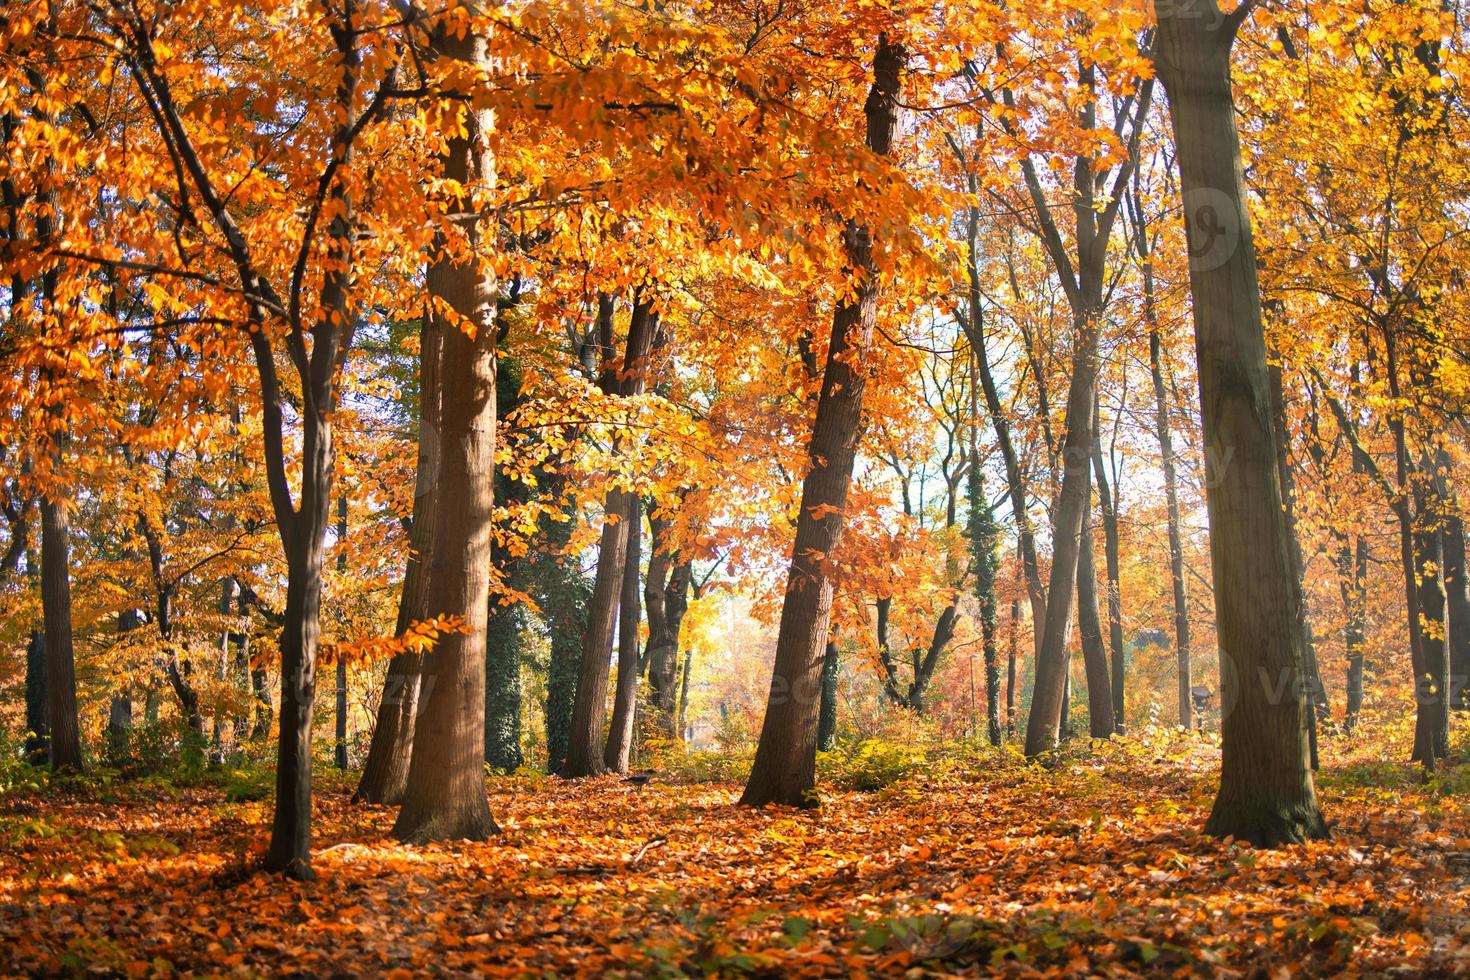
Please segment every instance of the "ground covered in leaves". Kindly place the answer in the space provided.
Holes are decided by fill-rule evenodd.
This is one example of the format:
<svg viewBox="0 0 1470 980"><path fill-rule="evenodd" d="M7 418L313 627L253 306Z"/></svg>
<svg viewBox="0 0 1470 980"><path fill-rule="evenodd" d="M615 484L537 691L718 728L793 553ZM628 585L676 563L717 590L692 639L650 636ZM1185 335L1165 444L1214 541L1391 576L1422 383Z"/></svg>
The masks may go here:
<svg viewBox="0 0 1470 980"><path fill-rule="evenodd" d="M817 812L739 809L734 784L677 785L658 778L642 789L613 778L575 783L523 775L491 781L491 798L504 833L488 844L407 848L388 839L392 810L350 806L345 781L320 787L315 884L295 884L251 871L269 832L269 805L227 785L186 789L150 781L39 793L13 790L0 799L0 972L251 975L282 972L314 975L413 972L521 974L937 974L969 970L1052 974L1131 973L1283 975L1348 971L1395 976L1470 972L1470 811L1454 774L1426 787L1406 765L1329 760L1320 790L1335 834L1331 843L1262 852L1200 836L1214 780L1209 744L1171 755L1135 740L1045 771L991 751L928 765L880 790L828 792Z"/></svg>

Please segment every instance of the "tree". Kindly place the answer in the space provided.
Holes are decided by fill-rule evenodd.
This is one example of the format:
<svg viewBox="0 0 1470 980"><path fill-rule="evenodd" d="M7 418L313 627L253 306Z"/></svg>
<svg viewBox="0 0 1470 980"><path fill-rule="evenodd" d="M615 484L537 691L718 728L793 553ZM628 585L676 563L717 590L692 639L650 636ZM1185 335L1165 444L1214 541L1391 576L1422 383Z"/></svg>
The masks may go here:
<svg viewBox="0 0 1470 980"><path fill-rule="evenodd" d="M1327 836L1318 806L1309 761L1297 589L1293 586L1271 416L1265 341L1250 220L1244 204L1230 65L1235 36L1254 3L1244 3L1228 16L1211 0L1204 11L1157 2L1158 26L1156 65L1170 103L1190 253L1190 282L1198 361L1202 419L1209 470L1206 495L1221 654L1223 759L1220 789L1205 830L1214 836L1233 836L1266 847Z"/></svg>
<svg viewBox="0 0 1470 980"><path fill-rule="evenodd" d="M491 226L483 220L483 195L494 185L495 159L488 143L494 121L489 110L470 103L451 107L444 120L448 134L440 166L452 196L445 211L461 216L459 235L440 234L428 271L429 317L442 319L437 374L440 393L438 470L433 505L437 509L424 567L425 606L433 615L453 622L423 657L425 683L415 723L412 754L402 806L392 832L401 840L417 842L451 839L483 840L498 831L489 810L484 781L485 646L490 584L496 424L497 289L487 253L493 243ZM431 49L448 75L449 92L464 95L490 64L488 39L465 7L456 7L434 30Z"/></svg>
<svg viewBox="0 0 1470 980"><path fill-rule="evenodd" d="M811 807L815 780L815 758L821 670L831 614L833 588L830 561L841 539L848 491L859 437L866 379L860 365L872 342L878 314L879 284L875 273L873 228L851 221L842 233L849 266L859 277L854 295L838 304L833 316L830 342L809 448L811 469L805 477L778 638L769 699L752 770L740 802L757 807L770 802ZM880 34L873 58L873 82L865 105L867 149L880 157L889 154L897 128L902 75L907 55L902 43Z"/></svg>

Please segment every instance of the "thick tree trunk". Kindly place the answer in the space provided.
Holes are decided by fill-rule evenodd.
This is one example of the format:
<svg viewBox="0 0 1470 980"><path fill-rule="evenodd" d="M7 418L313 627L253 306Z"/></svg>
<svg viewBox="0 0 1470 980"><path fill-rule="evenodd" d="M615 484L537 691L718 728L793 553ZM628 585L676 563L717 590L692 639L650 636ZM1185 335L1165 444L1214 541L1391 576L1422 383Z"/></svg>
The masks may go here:
<svg viewBox="0 0 1470 980"><path fill-rule="evenodd" d="M692 650L686 650L684 655L682 669L680 673L680 693L676 719L676 725L679 739L687 739L689 735L687 726L690 695L692 664Z"/></svg>
<svg viewBox="0 0 1470 980"><path fill-rule="evenodd" d="M1448 756L1448 684L1449 665L1446 638L1446 599L1440 576L1442 568L1442 539L1439 531L1431 530L1415 536L1415 557L1418 586L1418 602L1422 625L1422 647L1423 665L1415 691L1418 708L1416 716L1414 759L1432 767L1435 761Z"/></svg>
<svg viewBox="0 0 1470 980"><path fill-rule="evenodd" d="M669 739L679 737L676 730L678 645L683 616L687 606L692 565L670 553L671 543L668 539L670 522L654 513L650 519L652 531L651 552L644 594L649 624L647 663L650 697L658 726Z"/></svg>
<svg viewBox="0 0 1470 980"><path fill-rule="evenodd" d="M837 725L838 693L837 687L840 670L840 659L837 645L834 639L829 639L825 650L822 668L822 679L821 696L817 732L817 747L819 751L831 751L835 744Z"/></svg>
<svg viewBox="0 0 1470 980"><path fill-rule="evenodd" d="M43 496L40 506L42 520L41 561L41 589L44 621L47 713L49 732L49 759L54 769L82 771L83 763L77 707L70 578L69 503Z"/></svg>
<svg viewBox="0 0 1470 980"><path fill-rule="evenodd" d="M642 505L637 495L629 495L627 522L627 539L618 615L618 664L613 711L604 753L604 765L617 773L627 773L632 748L639 673L640 579L642 528Z"/></svg>
<svg viewBox="0 0 1470 980"><path fill-rule="evenodd" d="M1276 458L1259 290L1249 217L1244 204L1230 74L1230 55L1237 23L1250 7L1218 21L1156 1L1159 20L1156 64L1170 101L1183 192L1207 463L1207 498L1222 678L1221 721L1223 752L1221 786L1205 831L1269 846L1328 836L1315 795L1308 754L1308 721L1302 679L1304 659Z"/></svg>
<svg viewBox="0 0 1470 980"><path fill-rule="evenodd" d="M606 519L602 532L592 598L589 605L564 775L572 778L599 775L606 771L604 729L606 721L609 674L623 581L634 496L616 488L607 494ZM656 315L650 302L638 301L632 312L618 391L625 395L641 395L646 378L646 361L654 337Z"/></svg>
<svg viewBox="0 0 1470 980"><path fill-rule="evenodd" d="M768 705L751 772L741 803L758 806L768 803L814 806L815 758L821 670L830 620L833 586L830 562L841 540L848 491L861 428L867 356L876 326L879 286L875 270L871 229L851 222L843 233L849 266L859 277L854 300L840 303L834 313L831 338L808 454L812 466L804 481L789 578L784 599ZM882 35L874 55L873 82L866 104L868 149L881 156L888 153L897 129L901 79L907 52Z"/></svg>
<svg viewBox="0 0 1470 980"><path fill-rule="evenodd" d="M443 318L439 378L441 392L439 470L434 505L439 514L434 523L425 566L425 604L431 616L456 618L461 629L441 634L423 659L424 688L414 730L412 756L402 806L392 833L400 840L417 843L450 839L484 840L497 831L489 809L484 778L485 645L490 583L496 423L496 283L484 260L494 234L476 218L465 223L466 255L441 252L432 259L427 289L455 314L452 320L438 308L430 315ZM485 187L494 182L494 159L487 142L494 123L489 108L466 107L462 132L450 137L443 162L444 177L462 187ZM489 63L488 38L471 33L461 38L442 33L434 39L439 55L467 64L472 71ZM455 210L473 212L474 204L465 198Z"/></svg>

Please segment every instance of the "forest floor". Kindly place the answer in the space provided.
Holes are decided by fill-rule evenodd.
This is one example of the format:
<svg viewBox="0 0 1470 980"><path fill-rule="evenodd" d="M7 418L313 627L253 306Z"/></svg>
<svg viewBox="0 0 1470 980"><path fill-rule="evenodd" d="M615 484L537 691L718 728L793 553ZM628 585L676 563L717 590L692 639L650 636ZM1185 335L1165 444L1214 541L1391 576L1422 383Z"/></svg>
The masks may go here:
<svg viewBox="0 0 1470 980"><path fill-rule="evenodd" d="M1329 758L1319 781L1333 841L1262 852L1200 836L1213 789L1215 749L1206 743L1178 752L1132 739L1046 772L994 751L942 765L874 792L828 792L816 812L737 808L738 787L724 784L632 786L614 778L574 783L527 775L491 780L491 803L504 832L491 843L407 848L388 839L393 810L349 805L347 783L327 776L319 786L314 884L294 884L253 871L270 828L267 802L230 800L234 790L129 782L84 791L10 792L0 799L0 973L211 974L598 974L938 974L964 970L1033 974L1315 975L1334 971L1403 975L1470 973L1470 781L1456 773L1424 787L1407 765Z"/></svg>

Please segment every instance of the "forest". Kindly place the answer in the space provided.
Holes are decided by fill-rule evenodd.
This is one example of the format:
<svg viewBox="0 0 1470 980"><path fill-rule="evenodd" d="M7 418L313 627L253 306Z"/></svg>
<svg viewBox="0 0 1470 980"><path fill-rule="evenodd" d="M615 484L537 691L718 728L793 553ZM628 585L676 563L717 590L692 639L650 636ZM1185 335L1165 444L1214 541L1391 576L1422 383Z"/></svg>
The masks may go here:
<svg viewBox="0 0 1470 980"><path fill-rule="evenodd" d="M888 976L1453 976L1470 969L1470 577L1470 159L1470 11L1457 0L271 0L7 0L0 26L0 976Z"/></svg>

